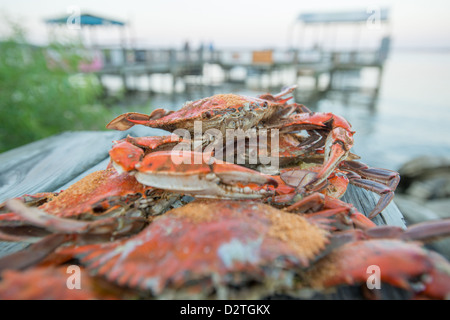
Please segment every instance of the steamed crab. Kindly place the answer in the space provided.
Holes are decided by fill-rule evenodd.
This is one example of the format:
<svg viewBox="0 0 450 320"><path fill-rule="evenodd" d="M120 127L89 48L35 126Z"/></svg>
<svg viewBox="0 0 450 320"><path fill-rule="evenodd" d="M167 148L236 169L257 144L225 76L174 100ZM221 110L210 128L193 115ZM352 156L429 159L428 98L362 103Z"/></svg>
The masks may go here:
<svg viewBox="0 0 450 320"><path fill-rule="evenodd" d="M184 193L200 198L233 199L261 199L267 202L282 206L290 202L295 202L307 195L309 194L299 190L306 187L316 176L315 172L302 170L302 179L298 176L299 171L295 171L295 179L292 179L292 171L281 176L274 176L266 175L254 170L235 164L218 161L209 155L197 152L165 150L145 153L143 149L127 142L121 142L110 151L113 166L120 171L127 171L134 175L138 181L146 185L178 193ZM334 194L342 195L345 191L348 181L346 176L332 175L327 183L320 184L321 189L328 187L324 192L332 193L330 188L335 188ZM337 207L346 208L350 205L336 199ZM361 216L360 220L364 219L362 214L356 213ZM147 136L148 141L155 141ZM372 226L371 222L367 221L365 223ZM161 138L157 141L165 140L168 138Z"/></svg>
<svg viewBox="0 0 450 320"><path fill-rule="evenodd" d="M266 94L256 98L247 97L233 94L217 95L189 103L176 112L159 109L154 110L150 115L135 113L128 113L121 115L114 119L106 126L111 129L125 130L137 124L163 129L172 132L183 129L195 135L196 123L201 122L202 135L211 129L217 129L225 138L227 129L238 130L248 130L252 128L279 129L282 133L295 132L303 130L326 130L325 155L324 164L315 181L311 182L311 187L323 182L332 171L348 154L353 144L353 132L350 125L345 119L331 113L312 113L302 105L294 103L288 105L287 103L291 98L282 98L295 90L293 86L276 95Z"/></svg>
<svg viewBox="0 0 450 320"><path fill-rule="evenodd" d="M139 231L148 224L152 216L163 213L174 206L183 204L183 195L169 192L142 185L132 176L125 173L120 174L112 168L91 173L65 190L58 193L43 193L35 195L26 195L17 199L9 200L0 206L0 239L10 241L18 241L35 242L48 235L57 233L74 234L107 239L129 235Z"/></svg>
<svg viewBox="0 0 450 320"><path fill-rule="evenodd" d="M365 166L350 150L353 144L353 132L345 119L330 113L314 113L298 103L287 104L292 87L276 95L268 94L255 98L232 95L219 95L189 103L176 113L159 109L148 115L129 113L114 119L107 127L122 130L140 124L172 131L170 136L128 138L116 142L110 151L111 161L108 169L93 174L59 194L41 194L8 201L0 209L0 239L36 241L25 251L0 259L0 270L16 269L24 272L3 271L6 282L0 283L0 297L12 283L17 283L21 274L27 277L49 276L45 268L56 270L69 261L79 263L96 286L111 285L117 297L147 297L160 298L175 297L260 298L283 292L297 298L302 290L320 290L341 285L357 285L365 282L361 268L366 268L367 263L379 264L388 271L382 281L419 295L444 299L450 290L450 268L448 262L422 248L417 241L449 234L450 224L446 221L411 228L405 231L395 227L378 227L351 205L338 200L350 182L382 195L370 217L381 211L391 200L399 178L396 172ZM205 152L206 146L179 134L178 128L193 133L196 119L202 121L202 134L213 128L223 132L229 129L277 129L280 133L280 157L284 163L277 175L264 174L255 167L216 160L213 154ZM194 146L194 151L173 150L179 144ZM349 260L359 267L345 270ZM128 293L124 296L117 287Z"/></svg>
<svg viewBox="0 0 450 320"><path fill-rule="evenodd" d="M206 134L214 128L222 133L218 139L224 139L227 130L276 129L280 132L278 160L292 162L312 159L323 163L306 185L300 187L310 193L318 190L338 168L349 177L350 183L377 193L381 196L379 202L370 214L373 218L384 209L392 199L396 187L399 181L398 173L388 170L370 167L362 163L354 161L358 157L349 152L353 144L353 133L350 124L342 117L329 113L314 113L302 105L295 103L287 104L291 97L284 98L295 89L295 85L276 95L265 94L255 98L232 94L218 95L188 103L178 111L169 111L162 109L156 109L149 115L134 113L121 114L106 126L112 129L125 130L137 124L168 130L175 134L161 138L154 137L140 138L130 137L114 146L110 153L114 165L125 171L136 171L140 177L142 171L150 172L152 170L143 165L144 159L149 153L159 150L170 150L176 143L193 144L192 150L202 152L205 144L195 145L196 122L201 121L201 133ZM235 143L234 139L225 142L225 154L229 146ZM194 140L186 139L185 130L189 136L194 134ZM301 137L300 132L307 132L306 137Z"/></svg>
<svg viewBox="0 0 450 320"><path fill-rule="evenodd" d="M225 186L230 190L238 191L230 198L243 197L257 197L254 191L261 193L259 197L265 196L271 192L268 188L258 188L262 183L269 183L268 177L241 165L219 161L207 153L183 151L172 151L177 144L189 144L193 143L173 134L168 136L143 137L137 138L129 137L116 143L110 151L111 165L120 172L128 172L135 176L137 180L146 185L173 191L195 195L194 187L202 188L201 193L207 190L219 197L219 193L212 190ZM369 215L372 219L387 206L393 198L395 189L399 181L398 173L389 170L378 168L371 168L363 163L349 159L358 159L356 155L351 154L345 159L331 172L327 174L327 179L319 181L317 177L324 168L319 164L324 158L324 154L320 149L305 155L301 146L292 145L288 148L282 143L282 156L289 159L290 166L280 170L281 181L276 176L272 176L277 182L294 187L290 193L293 197L295 191L303 195L307 195L323 189L328 185L335 189L330 195L338 198L343 195L349 182L353 184L377 193L381 196L377 204ZM219 178L225 174L234 176L233 181ZM222 197L226 197L226 193L222 193Z"/></svg>
<svg viewBox="0 0 450 320"><path fill-rule="evenodd" d="M382 267L381 282L406 290L410 297L445 299L450 292L450 264L442 257L421 247L419 242L434 237L448 235L450 231L450 221L439 221L410 227L407 231L397 227L384 226L365 229L336 229L329 209L317 210L313 213L302 213L306 208L298 206L282 211L254 200L197 200L182 207L173 209L158 217L140 233L129 238L107 243L61 247L41 264L20 273L5 272L6 285L0 282L0 295L5 294L8 283L17 283L20 278L30 279L35 275L45 275L42 268L60 268L61 263L76 261L86 272L90 282L95 282L100 287L108 285L118 297L165 298L250 298L257 299L282 294L295 298L309 296L312 292L324 294L331 288L352 285L365 285L367 278L367 268L373 264ZM27 291L16 291L15 299L26 296Z"/></svg>
<svg viewBox="0 0 450 320"><path fill-rule="evenodd" d="M104 242L114 238L129 236L139 231L152 220L151 216L170 207L173 201L163 201L164 198L172 199L183 205L182 194L188 194L200 198L231 199L261 199L267 201L275 196L273 204L284 207L283 196L295 192L295 188L287 185L277 177L272 177L241 166L227 163L208 163L201 154L193 152L182 153L170 151L157 151L146 156L142 162L137 162L129 167L143 166L141 170L132 175L125 172L119 173L113 168L93 173L75 184L65 191L36 208L27 206L17 199L7 201L5 207L13 212L0 215L0 238L6 240L18 240L35 241L45 237L35 244L26 252L20 252L15 256L0 260L0 270L9 268L22 269L42 260L59 246L66 243ZM362 228L374 227L374 223L369 220L352 206L334 198L314 194L295 203L295 208L301 208L302 212L314 212L325 210L328 218L332 217L340 227L355 225ZM174 165L173 161L178 157L184 160L194 161L196 155L201 155L201 164L184 164ZM31 203L36 204L37 195ZM132 162L134 157L125 157ZM162 202L165 207L158 209Z"/></svg>

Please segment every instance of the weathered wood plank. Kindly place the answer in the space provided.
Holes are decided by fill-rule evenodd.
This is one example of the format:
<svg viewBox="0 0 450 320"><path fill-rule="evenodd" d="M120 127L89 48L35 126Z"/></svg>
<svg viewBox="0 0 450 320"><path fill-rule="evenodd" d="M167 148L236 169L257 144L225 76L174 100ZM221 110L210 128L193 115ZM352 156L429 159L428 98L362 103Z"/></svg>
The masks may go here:
<svg viewBox="0 0 450 320"><path fill-rule="evenodd" d="M106 158L111 145L112 140L119 139L124 136L124 132L67 132L0 154L0 202L13 197L40 192L53 191Z"/></svg>
<svg viewBox="0 0 450 320"><path fill-rule="evenodd" d="M18 242L0 242L0 258L2 257L13 253L24 249L30 245L28 243Z"/></svg>
<svg viewBox="0 0 450 320"><path fill-rule="evenodd" d="M71 180L60 186L58 190L52 190L57 191L66 189L73 184L91 173L100 170L105 170L110 160L108 152L111 146L109 146L105 154L105 158L101 161L91 167L75 177ZM154 136L167 134L167 132L162 130L150 128L140 127L134 127L122 133L123 137L128 135L136 137L139 136Z"/></svg>
<svg viewBox="0 0 450 320"><path fill-rule="evenodd" d="M67 132L34 142L7 152L0 154L0 203L10 198L32 193L58 191L69 184L95 170L90 170L109 157L108 153L114 140L118 140L127 136L162 135L164 131L156 129L141 127L135 127L126 131L89 131ZM98 170L103 169L99 165Z"/></svg>
<svg viewBox="0 0 450 320"><path fill-rule="evenodd" d="M112 141L121 139L128 135L136 136L165 134L163 130L137 127L124 132L113 131L103 132L84 131L78 132L67 132L34 142L7 152L0 154L0 203L8 199L26 194L33 194L39 192L57 192L66 188L90 173L99 170L105 169L109 160L108 152L112 145ZM0 256L10 254L23 249L29 245L25 243L0 242Z"/></svg>
<svg viewBox="0 0 450 320"><path fill-rule="evenodd" d="M106 161L112 140L123 138L124 132L66 132L24 146L4 153L0 155L0 202L13 197L40 192L57 191L61 190L64 183L70 181L94 167L100 162ZM23 249L29 245L25 243L0 242L0 257Z"/></svg>

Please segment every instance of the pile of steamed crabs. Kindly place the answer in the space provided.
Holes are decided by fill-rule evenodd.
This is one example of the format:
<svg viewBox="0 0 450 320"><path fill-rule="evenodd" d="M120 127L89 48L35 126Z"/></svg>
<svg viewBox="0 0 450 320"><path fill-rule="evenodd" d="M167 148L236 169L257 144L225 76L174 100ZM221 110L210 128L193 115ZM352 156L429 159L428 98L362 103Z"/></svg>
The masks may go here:
<svg viewBox="0 0 450 320"><path fill-rule="evenodd" d="M377 290L367 290L368 266L378 266L381 284L398 288L409 298L446 299L450 292L450 264L444 257L423 247L426 242L449 234L450 220L442 220L414 225L404 229L392 226L378 226L372 221L391 201L400 178L397 172L369 166L359 161L359 157L351 152L354 132L346 119L331 113L313 112L301 104L289 103L294 86L279 93L249 97L232 94L222 94L187 103L176 112L157 108L151 114L129 113L118 116L106 126L111 129L126 130L137 124L162 129L171 133L164 136L126 138L115 142L109 153L111 160L106 169L92 173L59 193L41 193L8 200L0 206L0 240L30 242L28 248L0 259L0 299L92 299L229 298L260 299L279 296L302 299L312 292L331 292L345 286L360 288L363 297L378 298ZM227 130L257 130L277 133L277 148L254 149L247 138L244 150L234 148L235 140L220 141L221 134L206 136L212 128L226 137ZM351 205L340 200L349 183L379 194L379 201L367 217ZM252 152L263 152L277 159L278 167L267 174L267 164L249 160ZM74 291L67 286L68 265L80 268L82 288ZM176 133L183 132L193 133L198 120L202 126L203 141ZM240 164L216 159L218 152L227 154L227 159L244 159ZM211 140L222 148L209 148ZM272 143L258 137L266 147Z"/></svg>

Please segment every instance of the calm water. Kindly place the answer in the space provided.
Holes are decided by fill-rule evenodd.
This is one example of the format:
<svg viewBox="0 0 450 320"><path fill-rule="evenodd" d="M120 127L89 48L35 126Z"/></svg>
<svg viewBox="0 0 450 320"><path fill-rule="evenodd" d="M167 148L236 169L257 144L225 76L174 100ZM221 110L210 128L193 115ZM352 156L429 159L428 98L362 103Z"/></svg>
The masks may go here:
<svg viewBox="0 0 450 320"><path fill-rule="evenodd" d="M342 115L350 121L357 132L355 148L357 153L362 156L362 160L373 166L379 166L396 170L405 162L414 157L422 155L450 156L450 53L393 53L386 65L376 114L372 115L361 108L344 108L339 103L323 102L320 106L322 110L328 110Z"/></svg>
<svg viewBox="0 0 450 320"><path fill-rule="evenodd" d="M339 99L332 99L323 100L318 103L318 111L334 112L348 119L356 132L354 151L362 157L362 161L370 165L396 170L405 162L420 155L450 156L450 53L417 53L393 52L386 63L376 112L372 113L364 105L348 103L344 103ZM152 106L173 109L178 109L186 100L193 100L219 93L231 92L249 95L256 95L262 92L234 86L217 87L175 95L156 95L146 102L149 108L138 110L126 110L131 111L149 112ZM293 83L289 74L281 75L287 84ZM161 78L160 83L170 84L170 79ZM364 81L371 80L370 74L364 77Z"/></svg>

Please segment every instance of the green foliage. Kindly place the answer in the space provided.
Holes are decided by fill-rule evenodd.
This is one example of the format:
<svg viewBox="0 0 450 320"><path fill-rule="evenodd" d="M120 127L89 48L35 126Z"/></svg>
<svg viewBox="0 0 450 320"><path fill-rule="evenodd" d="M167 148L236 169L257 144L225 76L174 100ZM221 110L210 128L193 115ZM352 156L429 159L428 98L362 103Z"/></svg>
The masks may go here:
<svg viewBox="0 0 450 320"><path fill-rule="evenodd" d="M64 131L77 130L96 130L103 129L110 118L110 111L96 101L102 92L96 76L78 73L78 67L81 61L86 61L85 54L80 44L72 42L66 43L56 42L44 48L33 46L27 43L23 29L17 25L11 25L12 35L0 43L0 152Z"/></svg>

